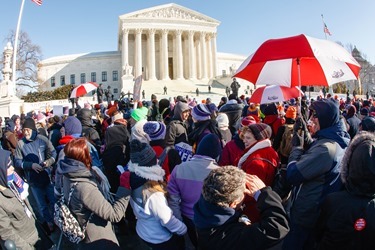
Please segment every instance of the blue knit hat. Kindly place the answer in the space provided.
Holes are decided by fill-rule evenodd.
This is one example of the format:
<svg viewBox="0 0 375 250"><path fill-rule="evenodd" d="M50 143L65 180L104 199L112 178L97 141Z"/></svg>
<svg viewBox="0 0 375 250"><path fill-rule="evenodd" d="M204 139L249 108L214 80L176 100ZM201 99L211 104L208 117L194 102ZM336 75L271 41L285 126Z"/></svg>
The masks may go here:
<svg viewBox="0 0 375 250"><path fill-rule="evenodd" d="M210 133L212 134L208 134L202 138L198 145L196 153L198 155L202 155L211 157L212 159L216 159L221 155L222 151L221 143L219 137L215 134Z"/></svg>
<svg viewBox="0 0 375 250"><path fill-rule="evenodd" d="M207 106L204 104L201 103L197 105L192 109L192 117L197 121L202 121L209 120L210 118L211 113Z"/></svg>
<svg viewBox="0 0 375 250"><path fill-rule="evenodd" d="M82 125L80 121L76 117L72 116L68 116L66 120L65 120L63 125L65 129L65 134L68 135L81 134L82 132Z"/></svg>
<svg viewBox="0 0 375 250"><path fill-rule="evenodd" d="M143 127L144 132L149 135L151 141L158 140L164 140L165 138L166 131L166 127L164 123L159 122L155 121L150 121L146 123L145 123Z"/></svg>

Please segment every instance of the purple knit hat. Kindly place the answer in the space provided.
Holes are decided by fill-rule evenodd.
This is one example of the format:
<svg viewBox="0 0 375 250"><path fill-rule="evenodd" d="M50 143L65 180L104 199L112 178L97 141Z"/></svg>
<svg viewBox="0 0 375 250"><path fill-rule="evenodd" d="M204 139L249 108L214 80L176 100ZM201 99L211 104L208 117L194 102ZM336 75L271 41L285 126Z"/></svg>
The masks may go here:
<svg viewBox="0 0 375 250"><path fill-rule="evenodd" d="M166 131L166 127L163 123L155 121L150 121L146 123L145 123L143 127L144 132L149 135L151 141L160 140L164 140L165 138Z"/></svg>
<svg viewBox="0 0 375 250"><path fill-rule="evenodd" d="M202 121L209 120L210 118L211 113L207 106L204 104L201 103L197 105L192 109L192 117L197 121Z"/></svg>

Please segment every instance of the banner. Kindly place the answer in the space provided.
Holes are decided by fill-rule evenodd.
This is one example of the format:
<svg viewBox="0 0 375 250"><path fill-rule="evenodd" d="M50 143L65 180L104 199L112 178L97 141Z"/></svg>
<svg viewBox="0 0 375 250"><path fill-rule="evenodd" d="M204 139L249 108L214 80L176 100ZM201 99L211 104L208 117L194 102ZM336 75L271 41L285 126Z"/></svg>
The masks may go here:
<svg viewBox="0 0 375 250"><path fill-rule="evenodd" d="M142 79L142 75L140 75L134 79L134 84L133 95L133 99L134 101L138 101L141 100L141 93Z"/></svg>
<svg viewBox="0 0 375 250"><path fill-rule="evenodd" d="M184 162L190 160L190 159L193 155L192 148L193 147L188 144L183 142L181 142L177 144L176 143L175 148L178 152L180 156L182 161Z"/></svg>

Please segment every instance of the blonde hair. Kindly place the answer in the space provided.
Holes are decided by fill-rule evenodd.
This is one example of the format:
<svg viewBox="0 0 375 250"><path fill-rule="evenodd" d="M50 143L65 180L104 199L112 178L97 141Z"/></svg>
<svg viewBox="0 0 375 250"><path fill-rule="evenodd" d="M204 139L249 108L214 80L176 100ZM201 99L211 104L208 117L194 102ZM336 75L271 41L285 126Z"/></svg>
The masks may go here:
<svg viewBox="0 0 375 250"><path fill-rule="evenodd" d="M167 198L168 194L167 189L167 185L165 181L159 181L149 180L144 184L144 188L142 192L143 194L143 200L147 200L146 196L146 192L153 193L158 192L162 192Z"/></svg>

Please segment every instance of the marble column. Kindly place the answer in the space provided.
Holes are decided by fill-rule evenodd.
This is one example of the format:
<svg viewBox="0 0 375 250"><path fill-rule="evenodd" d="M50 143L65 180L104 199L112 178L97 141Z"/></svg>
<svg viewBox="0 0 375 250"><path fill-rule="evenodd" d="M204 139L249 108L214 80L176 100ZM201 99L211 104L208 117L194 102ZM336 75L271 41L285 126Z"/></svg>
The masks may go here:
<svg viewBox="0 0 375 250"><path fill-rule="evenodd" d="M149 36L148 43L149 52L148 53L148 64L149 71L148 80L157 80L156 76L155 59L155 34L156 30L154 29L149 29L148 32Z"/></svg>
<svg viewBox="0 0 375 250"><path fill-rule="evenodd" d="M162 32L162 49L161 53L162 57L162 67L161 65L162 71L162 80L167 80L171 79L169 77L168 52L168 34L169 30L165 29L164 29L160 32Z"/></svg>
<svg viewBox="0 0 375 250"><path fill-rule="evenodd" d="M206 33L204 32L200 32L200 40L201 58L201 79L207 79L207 53L205 41L205 37Z"/></svg>
<svg viewBox="0 0 375 250"><path fill-rule="evenodd" d="M212 59L212 55L211 38L211 34L207 34L206 46L207 50L207 66L206 68L208 72L207 74L209 79L212 78L212 64L213 66Z"/></svg>
<svg viewBox="0 0 375 250"><path fill-rule="evenodd" d="M213 33L212 36L211 40L212 46L212 70L213 75L211 76L216 77L218 75L217 72L217 46L216 41L217 33Z"/></svg>
<svg viewBox="0 0 375 250"><path fill-rule="evenodd" d="M194 36L195 32L193 31L189 31L188 33L188 37L189 55L189 79L191 80L195 80L196 78L196 63L194 45Z"/></svg>
<svg viewBox="0 0 375 250"><path fill-rule="evenodd" d="M176 80L180 80L183 79L183 61L182 44L182 30L176 30L176 48L177 66L177 73Z"/></svg>
<svg viewBox="0 0 375 250"><path fill-rule="evenodd" d="M123 72L125 71L125 67L129 64L128 57L129 52L128 41L129 30L123 27L122 32L123 30L122 43L122 66Z"/></svg>
<svg viewBox="0 0 375 250"><path fill-rule="evenodd" d="M142 74L142 29L136 29L135 31L136 35L135 40L135 51L136 49L135 58L136 66L134 71L135 73L135 75L133 76L137 77Z"/></svg>

